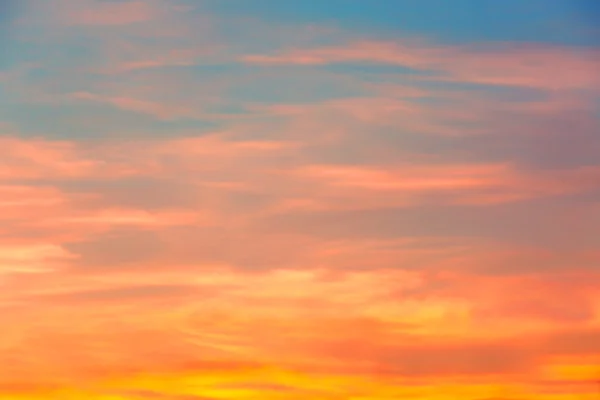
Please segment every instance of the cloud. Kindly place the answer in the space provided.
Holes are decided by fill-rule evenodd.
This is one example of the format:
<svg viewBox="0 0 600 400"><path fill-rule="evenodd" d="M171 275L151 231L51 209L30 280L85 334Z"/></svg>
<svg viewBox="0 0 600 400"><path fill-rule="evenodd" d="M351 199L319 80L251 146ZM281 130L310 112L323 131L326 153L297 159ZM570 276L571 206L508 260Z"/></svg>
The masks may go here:
<svg viewBox="0 0 600 400"><path fill-rule="evenodd" d="M268 216L260 222L261 229L270 232L279 231L317 236L324 239L365 238L438 237L466 237L496 240L502 243L516 243L564 247L577 246L579 242L586 246L578 234L575 238L568 231L568 226L576 226L583 238L596 231L593 221L587 222L586 217L574 214L561 206L552 206L542 207L536 200L515 203L495 204L484 207L475 207L464 205L422 205L415 207L401 207L357 208L350 210L283 212L278 215Z"/></svg>
<svg viewBox="0 0 600 400"><path fill-rule="evenodd" d="M42 23L42 14L46 14L45 23L70 26L105 27L111 28L147 22L155 19L160 16L161 7L159 1L139 1L131 0L119 1L85 0L75 2L68 0L61 0L49 2L45 1L29 4L20 25L26 25L34 23Z"/></svg>
<svg viewBox="0 0 600 400"><path fill-rule="evenodd" d="M600 174L600 169L594 167L549 173L541 173L531 176L508 165L497 164L485 165L480 164L466 165L392 165L385 169L338 165L318 165L302 167L297 173L302 176L323 181L334 187L363 190L373 192L394 192L399 196L406 196L410 193L419 194L448 192L456 195L458 203L483 204L521 200L533 197L553 196L573 192L583 192L596 188L596 175Z"/></svg>
<svg viewBox="0 0 600 400"><path fill-rule="evenodd" d="M89 93L77 93L73 94L73 98L80 100L89 100L108 104L120 109L146 114L162 119L167 119L176 118L180 116L193 115L191 110L183 110L171 109L167 106L161 104L133 98L123 97L105 98Z"/></svg>
<svg viewBox="0 0 600 400"><path fill-rule="evenodd" d="M79 174L86 174L86 171L95 166L92 162L77 157L75 147L73 143L63 142L49 142L42 140L19 140L18 138L2 137L0 140L2 147L7 150L7 156L3 157L0 166L0 178L5 180L17 178L39 178L44 176L48 177L56 174L66 176L75 176Z"/></svg>
<svg viewBox="0 0 600 400"><path fill-rule="evenodd" d="M555 400L570 390L585 393L581 387L599 353L596 337L600 326L599 265L600 190L596 50L544 44L490 43L449 45L399 34L389 42L333 27L265 23L246 17L210 14L205 2L189 7L180 2L62 1L29 3L15 27L9 62L1 73L0 116L0 395L18 399L110 398L219 399L239 398L414 399L486 398Z"/></svg>
<svg viewBox="0 0 600 400"><path fill-rule="evenodd" d="M295 49L272 55L245 55L242 60L251 64L270 65L323 65L339 63L359 63L386 64L406 67L432 72L432 79L467 82L482 84L532 87L551 90L570 89L585 89L598 86L599 82L595 72L599 63L599 56L596 50L575 49L539 45L521 46L513 45L495 46L488 44L485 48L477 47L444 47L417 40L392 42L361 41L341 46L322 47L303 49ZM568 70L572 73L564 74Z"/></svg>
<svg viewBox="0 0 600 400"><path fill-rule="evenodd" d="M0 246L0 275L11 273L29 273L44 272L49 270L67 260L71 259L72 255L68 253L65 249L59 246L51 244L44 244L18 245L12 244L9 246Z"/></svg>
<svg viewBox="0 0 600 400"><path fill-rule="evenodd" d="M136 301L147 299L151 301L158 301L174 297L184 297L196 294L201 294L205 297L209 292L204 292L200 289L193 286L179 285L140 285L138 286L129 286L106 289L89 290L78 292L74 292L44 296L41 301L70 303L75 302L104 303L130 301L133 299Z"/></svg>
<svg viewBox="0 0 600 400"><path fill-rule="evenodd" d="M427 299L409 295L412 288L430 285L431 279L413 279L409 273L368 271L331 276L327 272L281 271L242 274L234 270L206 270L201 274L190 275L189 271L143 270L146 281L134 286L128 283L137 272L118 270L77 276L70 274L47 276L34 280L15 281L15 293L21 293L22 312L6 316L16 329L24 329L36 318L40 339L32 337L18 347L19 361L17 371L28 370L36 376L41 373L57 375L56 355L48 347L48 339L60 351L62 376L92 383L102 371L118 372L122 378L135 370L135 376L154 376L153 380L137 380L132 377L130 383L141 390L154 390L152 384L183 388L177 393L195 394L183 390L185 382L204 382L199 395L208 396L235 392L235 382L240 382L237 389L259 393L273 391L259 386L243 386L250 376L280 377L280 382L299 394L318 389L323 395L336 393L333 387L275 372L269 373L269 368L298 371L307 375L376 376L381 385L371 390L385 390L387 379L434 379L444 382L450 379L508 379L526 372L533 374L541 359L556 354L575 355L594 351L594 330L560 329L552 328L524 336L518 342L510 330L494 330L496 338L491 338L486 322L468 314L453 314L451 308L438 308L449 303L450 298L440 298L437 307L431 307L434 288ZM436 321L446 327L445 334L451 334L447 324L452 320L458 329L453 336L442 337L437 329L427 330L435 325ZM189 304L185 300L190 295L195 306L173 314L174 305ZM33 369L32 356L42 356L46 363L44 369ZM78 323L66 327L58 321L70 314ZM485 324L477 332L468 322ZM248 360L261 360L262 365L249 366ZM478 283L483 294L490 288ZM466 340L466 331L477 335ZM93 310L81 306L94 303ZM471 298L474 306L482 299ZM523 284L523 290L536 288ZM468 296L469 292L461 289L460 294ZM376 313L379 306L386 314ZM465 283L463 277L454 284Z"/></svg>
<svg viewBox="0 0 600 400"><path fill-rule="evenodd" d="M99 1L75 2L64 3L67 9L65 17L69 24L85 25L89 26L98 25L102 26L123 25L147 21L156 18L157 13L151 2L145 1L104 2L103 2Z"/></svg>

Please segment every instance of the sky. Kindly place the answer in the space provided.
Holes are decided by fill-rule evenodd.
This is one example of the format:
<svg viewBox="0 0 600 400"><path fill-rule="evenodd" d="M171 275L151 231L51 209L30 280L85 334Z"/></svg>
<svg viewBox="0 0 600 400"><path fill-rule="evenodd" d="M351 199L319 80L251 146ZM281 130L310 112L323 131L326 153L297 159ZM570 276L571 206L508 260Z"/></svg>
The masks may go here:
<svg viewBox="0 0 600 400"><path fill-rule="evenodd" d="M0 400L597 400L600 387L600 55L600 3L589 0L0 0Z"/></svg>

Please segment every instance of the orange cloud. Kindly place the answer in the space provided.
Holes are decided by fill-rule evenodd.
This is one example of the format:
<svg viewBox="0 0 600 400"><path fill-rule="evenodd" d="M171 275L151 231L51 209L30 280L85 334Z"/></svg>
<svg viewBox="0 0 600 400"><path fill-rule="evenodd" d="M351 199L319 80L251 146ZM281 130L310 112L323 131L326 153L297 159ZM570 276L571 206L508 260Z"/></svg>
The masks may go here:
<svg viewBox="0 0 600 400"><path fill-rule="evenodd" d="M76 152L75 144L66 142L52 142L41 140L22 140L12 137L1 137L0 144L6 151L6 155L0 162L0 180L20 178L31 179L60 175L69 176L85 175L94 165L91 161L79 158Z"/></svg>

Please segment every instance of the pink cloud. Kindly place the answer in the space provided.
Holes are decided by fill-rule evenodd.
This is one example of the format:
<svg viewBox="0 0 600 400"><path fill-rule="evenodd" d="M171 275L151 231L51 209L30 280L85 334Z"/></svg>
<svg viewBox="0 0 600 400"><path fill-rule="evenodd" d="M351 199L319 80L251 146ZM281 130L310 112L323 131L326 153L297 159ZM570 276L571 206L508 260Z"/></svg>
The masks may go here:
<svg viewBox="0 0 600 400"><path fill-rule="evenodd" d="M105 2L93 0L65 3L65 8L67 9L66 16L70 24L78 25L97 26L104 26L125 25L148 21L157 17L158 14L156 4L148 1Z"/></svg>
<svg viewBox="0 0 600 400"><path fill-rule="evenodd" d="M291 175L320 182L325 185L324 191L344 196L374 200L372 196L384 196L388 193L394 193L398 205L421 202L421 195L432 193L442 194L447 191L451 196L448 201L461 204L490 204L516 201L531 198L581 192L597 188L597 177L600 172L597 167L587 167L559 172L539 173L530 173L520 171L508 164L438 165L416 164L392 165L385 168L379 167L360 167L348 165L308 165L291 172ZM367 195L363 196L356 190L360 190ZM313 200L319 199L318 194Z"/></svg>
<svg viewBox="0 0 600 400"><path fill-rule="evenodd" d="M191 117L198 116L198 111L190 108L171 106L162 103L128 97L106 97L84 92L73 93L72 98L79 100L85 100L108 104L120 109L149 115L164 120L168 120L183 117Z"/></svg>
<svg viewBox="0 0 600 400"><path fill-rule="evenodd" d="M428 79L470 82L484 84L520 86L548 89L585 89L598 86L600 81L596 72L600 64L600 55L594 50L575 50L557 47L544 47L540 46L518 47L501 46L496 48L489 46L484 49L473 47L441 47L418 41L389 42L362 41L343 46L338 46L302 49L296 49L273 55L250 55L243 57L242 61L253 64L274 65L299 64L304 65L321 65L335 63L367 63L395 65L436 72L442 74Z"/></svg>

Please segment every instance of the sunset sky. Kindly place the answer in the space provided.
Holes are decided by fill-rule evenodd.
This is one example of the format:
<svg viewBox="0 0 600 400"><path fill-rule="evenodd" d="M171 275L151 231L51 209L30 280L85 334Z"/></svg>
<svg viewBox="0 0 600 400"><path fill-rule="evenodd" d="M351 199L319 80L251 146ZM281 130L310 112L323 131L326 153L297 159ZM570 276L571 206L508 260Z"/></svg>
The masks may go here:
<svg viewBox="0 0 600 400"><path fill-rule="evenodd" d="M0 400L593 400L600 393L600 1L588 0L0 0Z"/></svg>

